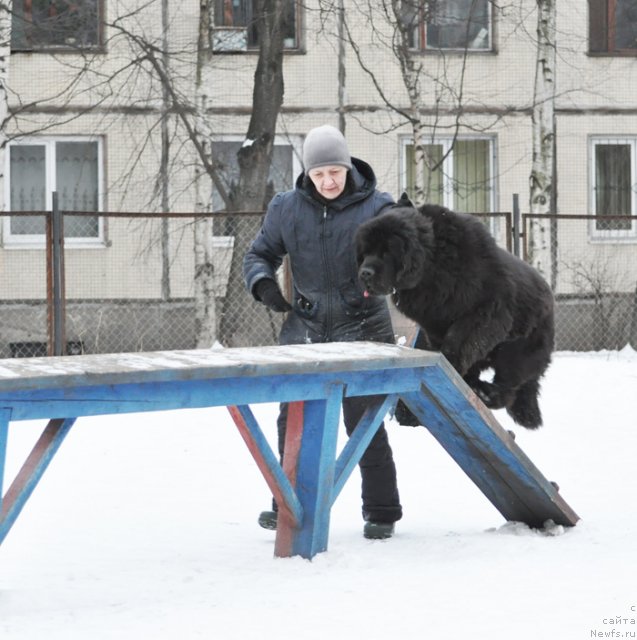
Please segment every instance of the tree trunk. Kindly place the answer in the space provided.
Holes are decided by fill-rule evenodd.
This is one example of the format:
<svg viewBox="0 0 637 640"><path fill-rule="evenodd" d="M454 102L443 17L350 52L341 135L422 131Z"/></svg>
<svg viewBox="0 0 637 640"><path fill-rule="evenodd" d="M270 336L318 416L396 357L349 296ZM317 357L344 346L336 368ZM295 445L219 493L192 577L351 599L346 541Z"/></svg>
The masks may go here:
<svg viewBox="0 0 637 640"><path fill-rule="evenodd" d="M194 287L195 309L195 342L197 348L211 348L217 340L217 320L214 281L213 248L213 230L211 206L210 179L204 168L198 164L195 171L196 212L211 214L194 220ZM212 165L210 154L210 141L211 133L206 113L207 99L206 88L202 79L204 67L209 61L208 37L211 21L211 0L201 0L195 95L196 109L195 135L199 143L199 154L203 156L204 164L207 168Z"/></svg>
<svg viewBox="0 0 637 640"><path fill-rule="evenodd" d="M283 40L284 0L262 0L258 17L259 55L254 78L252 113L245 142L238 153L239 179L229 195L228 209L232 211L246 210L263 211L271 194L268 185L268 177L270 168L278 115L283 101L284 86L283 77ZM280 324L280 316L270 317L263 306L254 302L246 292L243 277L243 260L245 253L259 230L261 222L260 218L241 218L240 226L233 219L227 233L234 236L234 246L226 299L221 320L221 340L225 346L252 346L263 343L263 326L272 326L272 320ZM273 334L272 341L277 339Z"/></svg>
<svg viewBox="0 0 637 640"><path fill-rule="evenodd" d="M536 70L532 116L532 168L530 178L530 213L545 214L551 212L554 171L554 146L555 124L554 104L555 100L556 29L555 0L537 0L538 13L537 26L537 47ZM530 254L534 265L540 272L546 275L548 268L549 225L544 220L533 220L531 224Z"/></svg>
<svg viewBox="0 0 637 640"><path fill-rule="evenodd" d="M7 89L10 55L11 50L12 0L6 0L0 7L0 211L6 210L7 204L4 200L4 195L5 191L4 184L5 154L7 141L6 130L6 122L8 115L8 96Z"/></svg>

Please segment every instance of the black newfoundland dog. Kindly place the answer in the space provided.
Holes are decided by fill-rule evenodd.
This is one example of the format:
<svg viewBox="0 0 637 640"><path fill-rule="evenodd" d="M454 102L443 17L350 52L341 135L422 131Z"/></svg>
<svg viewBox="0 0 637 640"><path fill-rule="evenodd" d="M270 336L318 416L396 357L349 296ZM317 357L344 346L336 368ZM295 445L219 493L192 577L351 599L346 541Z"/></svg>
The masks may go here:
<svg viewBox="0 0 637 640"><path fill-rule="evenodd" d="M441 352L489 408L505 408L516 423L533 430L543 424L538 403L539 381L549 365L554 342L553 296L548 285L534 268L497 246L484 224L474 216L457 213L436 205L425 205L417 211L404 194L394 208L361 225L357 233L357 256L360 279L368 295L391 295L396 306L404 315L418 323L425 333L425 341L416 346ZM480 373L491 368L494 373L492 381L480 379Z"/></svg>

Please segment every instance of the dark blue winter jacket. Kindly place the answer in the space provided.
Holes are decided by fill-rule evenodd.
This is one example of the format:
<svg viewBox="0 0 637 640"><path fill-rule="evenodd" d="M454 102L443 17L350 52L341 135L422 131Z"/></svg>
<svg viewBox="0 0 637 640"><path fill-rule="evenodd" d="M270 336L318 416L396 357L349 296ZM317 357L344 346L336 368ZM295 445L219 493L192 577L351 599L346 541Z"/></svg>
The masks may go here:
<svg viewBox="0 0 637 640"><path fill-rule="evenodd" d="M247 288L254 295L255 283L264 278L273 278L285 255L289 256L293 284L292 309L284 322L280 336L280 344L288 344L366 340L393 342L394 338L388 307L385 298L371 297L365 298L358 279L355 246L355 231L361 223L377 215L394 201L389 194L376 190L376 179L372 168L362 160L352 158L353 167L350 172L349 186L339 198L322 203L303 173L299 176L294 190L277 194L270 203L261 229L244 259L244 275Z"/></svg>

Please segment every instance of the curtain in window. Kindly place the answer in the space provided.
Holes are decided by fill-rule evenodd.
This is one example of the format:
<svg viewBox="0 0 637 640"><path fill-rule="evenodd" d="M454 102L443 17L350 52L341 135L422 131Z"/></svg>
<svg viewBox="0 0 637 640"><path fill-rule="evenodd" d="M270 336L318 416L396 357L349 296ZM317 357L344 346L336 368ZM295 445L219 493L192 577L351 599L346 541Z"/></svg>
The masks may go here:
<svg viewBox="0 0 637 640"><path fill-rule="evenodd" d="M98 145L96 141L80 142L56 142L56 176L59 208L65 211L99 211L98 171ZM95 237L99 234L98 223L98 217L82 217L66 216L65 221L65 228L64 233L66 237Z"/></svg>
<svg viewBox="0 0 637 640"><path fill-rule="evenodd" d="M455 143L450 155L450 163L440 164L447 145L439 144L426 145L429 167L438 167L432 170L425 169L424 183L427 202L448 206L457 211L469 213L478 213L491 211L490 141L485 139L458 139ZM412 190L414 183L414 152L412 144L406 147L407 173L407 189ZM450 166L449 174L445 175L445 166Z"/></svg>
<svg viewBox="0 0 637 640"><path fill-rule="evenodd" d="M46 209L46 149L44 145L21 145L9 147L10 155L10 209L17 211L42 211ZM45 222L43 216L16 216L11 218L11 233L20 235L45 234Z"/></svg>
<svg viewBox="0 0 637 640"><path fill-rule="evenodd" d="M627 144L596 144L595 149L595 206L596 215L600 217L611 215L631 215L631 147ZM598 220L595 227L599 230L629 230L631 226L631 220Z"/></svg>
<svg viewBox="0 0 637 640"><path fill-rule="evenodd" d="M488 49L490 45L489 40L489 13L488 0L436 0L428 3L427 34L427 48L454 49Z"/></svg>
<svg viewBox="0 0 637 640"><path fill-rule="evenodd" d="M60 210L95 212L99 209L98 141L49 141L44 144L23 144L10 146L10 208L16 211L47 211L47 188L57 190ZM66 216L64 233L66 238L94 238L99 236L99 216ZM10 225L11 235L45 235L45 222L43 216L12 216ZM55 153L55 175L46 177L49 155Z"/></svg>
<svg viewBox="0 0 637 640"><path fill-rule="evenodd" d="M454 208L458 211L469 213L489 212L490 208L489 188L490 184L489 155L489 140L457 140L453 149L454 171L454 181L455 203Z"/></svg>

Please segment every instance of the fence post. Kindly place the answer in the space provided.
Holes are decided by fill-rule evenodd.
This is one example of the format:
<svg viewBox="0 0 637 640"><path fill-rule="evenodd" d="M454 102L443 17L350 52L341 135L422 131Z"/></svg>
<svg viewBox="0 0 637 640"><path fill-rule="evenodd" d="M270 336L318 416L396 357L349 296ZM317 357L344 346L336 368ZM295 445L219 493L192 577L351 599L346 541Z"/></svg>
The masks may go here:
<svg viewBox="0 0 637 640"><path fill-rule="evenodd" d="M51 249L52 297L52 323L50 323L50 350L54 356L63 355L65 351L65 328L64 323L65 319L64 280L64 247L63 218L59 208L57 192L52 192L51 229Z"/></svg>
<svg viewBox="0 0 637 640"><path fill-rule="evenodd" d="M513 208L512 206L513 214L513 254L518 257L520 256L520 217L519 198L519 194L515 193L517 194L513 194Z"/></svg>

